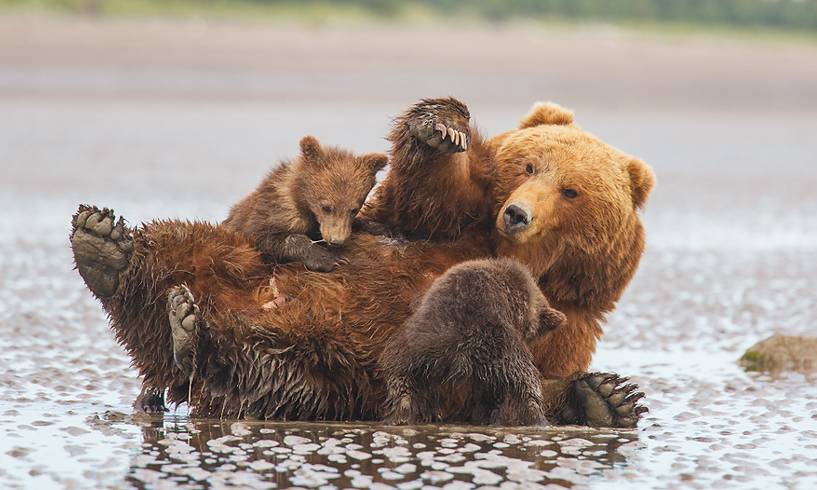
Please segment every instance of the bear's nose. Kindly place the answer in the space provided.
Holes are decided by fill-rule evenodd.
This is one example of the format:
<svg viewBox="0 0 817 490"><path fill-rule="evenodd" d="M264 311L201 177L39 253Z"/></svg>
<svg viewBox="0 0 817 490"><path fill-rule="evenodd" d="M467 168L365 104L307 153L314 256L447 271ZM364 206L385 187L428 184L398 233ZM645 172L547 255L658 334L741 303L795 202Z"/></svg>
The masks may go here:
<svg viewBox="0 0 817 490"><path fill-rule="evenodd" d="M513 204L506 208L504 215L504 220L505 230L508 232L517 232L527 227L530 222L530 213L525 209L517 205Z"/></svg>

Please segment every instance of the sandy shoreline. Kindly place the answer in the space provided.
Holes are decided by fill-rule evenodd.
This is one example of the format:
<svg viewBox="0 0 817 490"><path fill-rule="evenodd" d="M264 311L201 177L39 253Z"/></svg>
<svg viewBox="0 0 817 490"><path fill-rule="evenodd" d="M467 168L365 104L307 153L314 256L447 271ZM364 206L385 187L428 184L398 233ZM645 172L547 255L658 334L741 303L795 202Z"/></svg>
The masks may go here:
<svg viewBox="0 0 817 490"><path fill-rule="evenodd" d="M136 96L288 100L301 98L382 101L438 93L455 93L468 100L510 102L546 98L562 101L577 108L602 107L607 109L817 112L817 44L714 37L697 38L604 28L509 26L493 30L466 26L389 26L367 25L318 27L214 21L137 20L0 14L0 98L24 95L80 97Z"/></svg>

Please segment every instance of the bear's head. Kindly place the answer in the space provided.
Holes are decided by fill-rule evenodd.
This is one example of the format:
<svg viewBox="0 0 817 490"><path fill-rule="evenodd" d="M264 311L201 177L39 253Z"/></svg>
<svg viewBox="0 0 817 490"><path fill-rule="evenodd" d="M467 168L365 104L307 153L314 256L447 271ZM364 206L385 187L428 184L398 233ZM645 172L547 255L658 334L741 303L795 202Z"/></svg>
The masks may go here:
<svg viewBox="0 0 817 490"><path fill-rule="evenodd" d="M491 140L497 167L497 180L495 185L497 246L499 255L516 257L529 267L550 299L560 306L577 306L609 311L633 275L643 250L644 238L638 210L645 205L655 180L651 169L642 161L616 149L584 131L573 123L573 114L553 103L538 103L522 121L518 129L501 134Z"/></svg>
<svg viewBox="0 0 817 490"><path fill-rule="evenodd" d="M296 190L298 203L309 210L319 225L321 237L329 244L341 246L351 234L353 221L375 183L376 173L388 164L388 157L380 152L356 156L350 152L334 147L322 146L317 139L311 136L305 136L300 142L301 152L297 176Z"/></svg>

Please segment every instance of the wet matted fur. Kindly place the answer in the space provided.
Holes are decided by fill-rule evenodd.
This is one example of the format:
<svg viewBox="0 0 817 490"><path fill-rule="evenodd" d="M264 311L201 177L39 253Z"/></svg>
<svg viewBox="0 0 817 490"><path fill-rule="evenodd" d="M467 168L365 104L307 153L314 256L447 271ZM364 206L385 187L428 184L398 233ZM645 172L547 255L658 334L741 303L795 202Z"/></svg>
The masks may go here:
<svg viewBox="0 0 817 490"><path fill-rule="evenodd" d="M514 257L529 268L553 306L567 314L568 324L531 345L549 415L558 421L632 427L637 420L637 407L615 377L582 374L590 362L605 313L611 310L635 271L643 249L643 231L637 210L644 205L653 183L649 167L578 129L559 107L537 106L518 128L483 141L470 126L466 107L452 98L421 101L396 120L392 136L392 169L363 214L386 225L395 236L409 236L410 242L363 234L354 235L347 245L347 263L326 274L311 273L296 263L269 269L246 238L230 230L203 223L158 220L133 231L133 248L124 271L104 266L83 250L107 244L110 236L86 234L85 225L75 226L72 243L79 270L110 315L115 332L152 388L168 388L171 401L187 400L188 378L174 364L165 303L169 288L187 283L207 325L199 334L191 399L196 415L250 416L295 419L374 418L385 397L384 385L376 375L375 362L387 341L401 329L417 301L434 279L459 262L498 255ZM499 221L507 208L514 203L528 207L531 215L523 232L508 233ZM278 306L274 300L281 294L293 299ZM569 186L577 190L578 198L563 192Z"/></svg>

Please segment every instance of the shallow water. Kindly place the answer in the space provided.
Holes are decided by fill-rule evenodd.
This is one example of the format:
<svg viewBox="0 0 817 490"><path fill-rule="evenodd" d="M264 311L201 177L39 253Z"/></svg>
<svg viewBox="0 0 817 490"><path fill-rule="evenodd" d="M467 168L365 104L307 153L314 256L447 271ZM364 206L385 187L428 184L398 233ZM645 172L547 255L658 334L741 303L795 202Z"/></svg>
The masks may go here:
<svg viewBox="0 0 817 490"><path fill-rule="evenodd" d="M810 334L817 332L817 301L812 283L817 274L817 120L811 112L752 113L752 90L785 89L786 76L747 87L740 116L723 107L697 111L645 110L641 107L577 107L578 122L607 140L653 164L660 182L644 213L649 245L637 276L608 323L592 368L630 375L646 394L649 412L635 431L588 430L579 428L389 427L366 424L287 424L187 419L185 405L163 416L133 415L130 404L140 385L122 350L114 343L102 311L72 269L67 239L69 218L79 201L111 206L133 222L162 216L221 220L230 204L251 188L275 159L295 152L298 138L307 132L361 151L383 149L388 117L432 86L459 86L463 80L440 77L370 102L344 97L358 89L362 98L371 79L333 99L300 92L298 100L225 98L165 99L158 96L116 96L116 81L96 69L72 68L94 84L48 60L17 73L12 65L0 65L0 81L17 80L12 88L0 84L0 335L0 488L192 487L384 486L469 488L473 486L615 488L626 486L653 488L817 488L817 376L799 373L772 375L743 372L735 362L745 348L773 333ZM528 105L483 96L470 106L476 119L488 134L512 126ZM541 98L533 84L514 94L514 100ZM37 90L42 83L65 91L44 99ZM241 76L218 80L229 94ZM106 97L96 97L95 90L113 85ZM159 68L151 76L174 79ZM61 74L55 80L42 78L54 70ZM27 94L26 79L36 87Z"/></svg>

